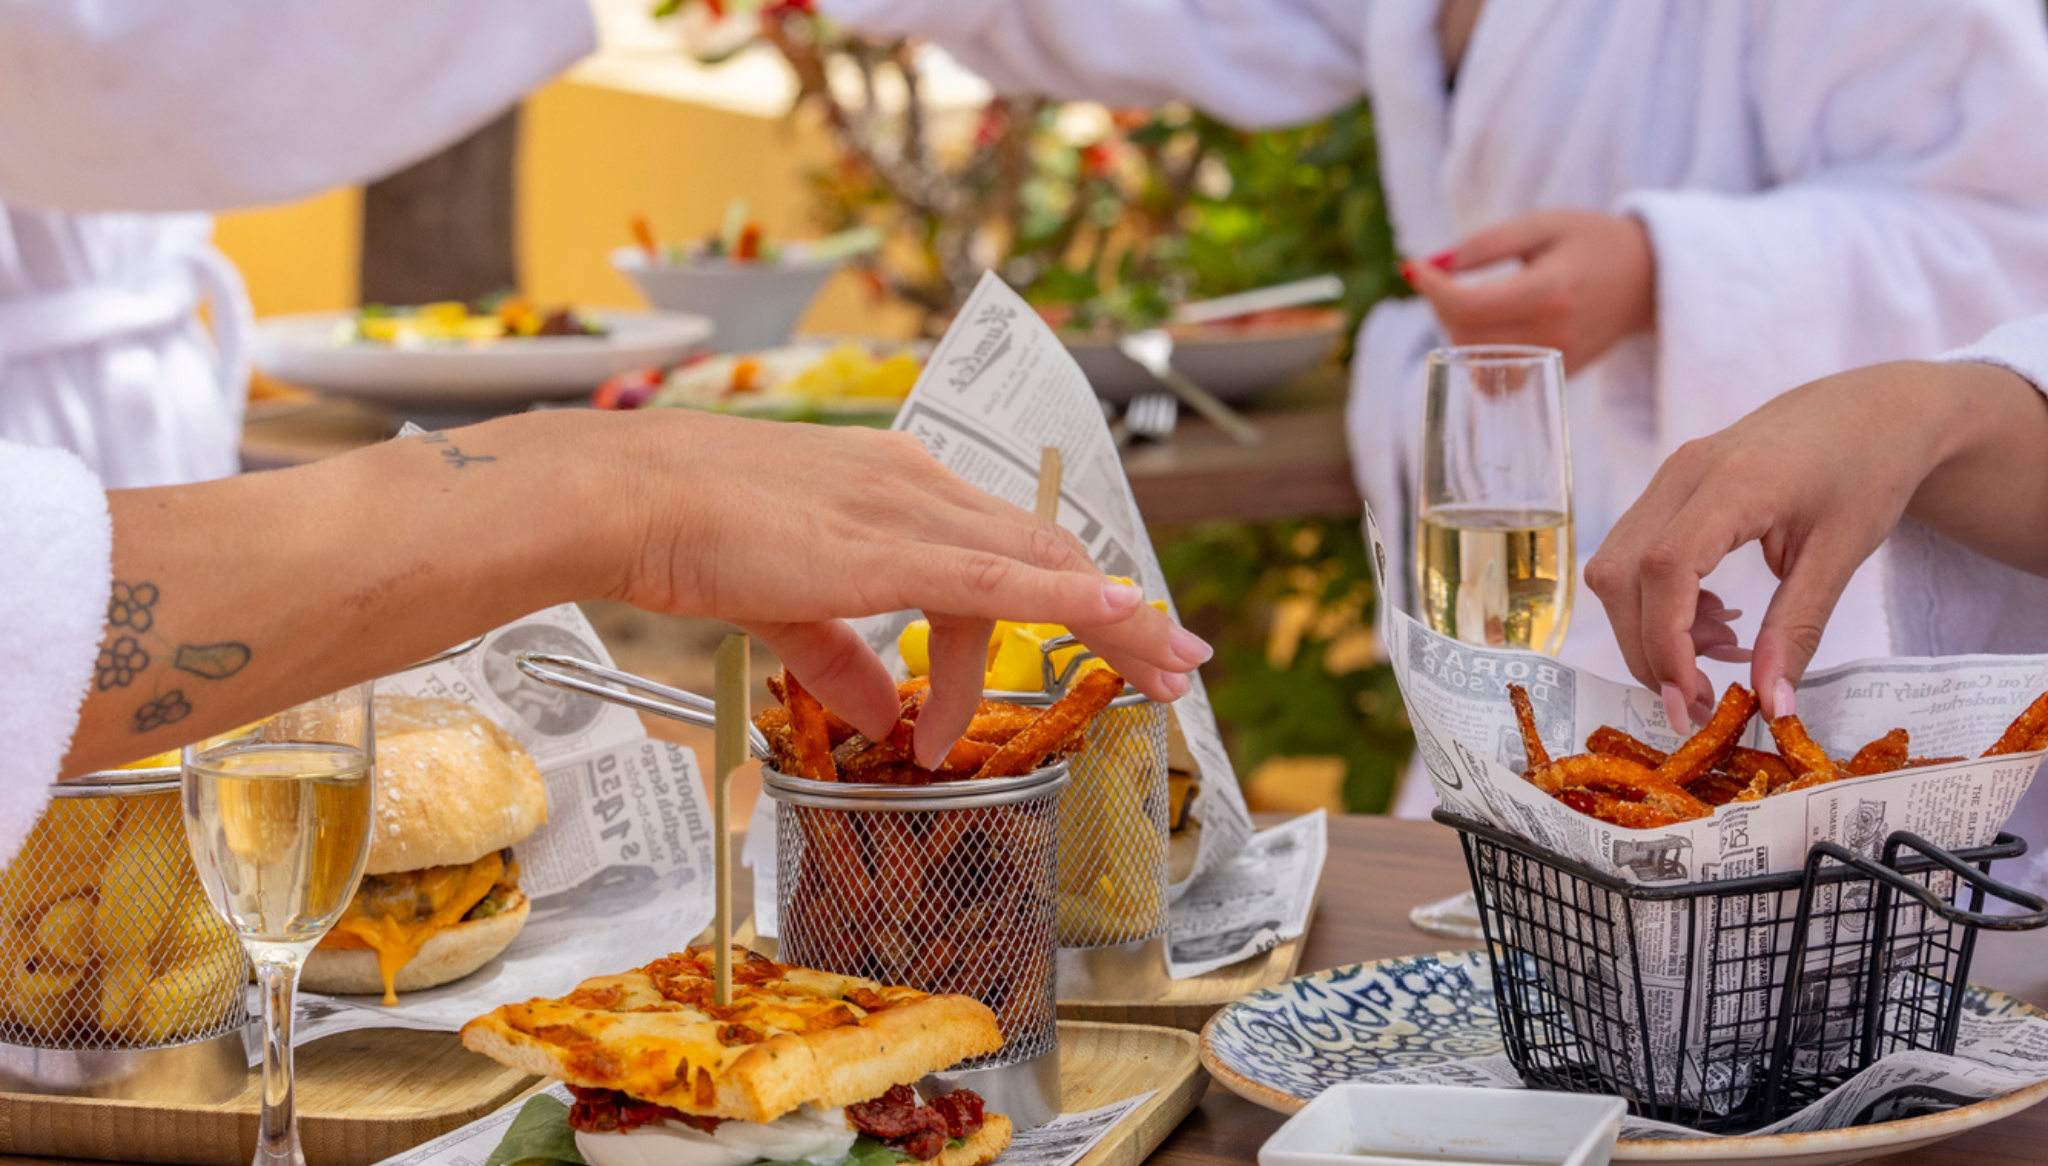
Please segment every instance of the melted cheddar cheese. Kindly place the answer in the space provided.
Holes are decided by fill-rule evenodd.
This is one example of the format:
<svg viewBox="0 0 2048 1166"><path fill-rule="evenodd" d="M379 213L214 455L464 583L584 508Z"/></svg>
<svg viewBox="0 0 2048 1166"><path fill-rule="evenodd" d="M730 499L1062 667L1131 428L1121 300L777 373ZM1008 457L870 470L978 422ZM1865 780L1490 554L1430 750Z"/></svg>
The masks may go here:
<svg viewBox="0 0 2048 1166"><path fill-rule="evenodd" d="M367 877L321 945L336 948L367 948L375 952L385 989L384 1004L396 1005L395 979L402 968L413 959L433 936L457 924L500 883L516 878L516 867L509 879L503 852L493 852L468 865L452 865Z"/></svg>
<svg viewBox="0 0 2048 1166"><path fill-rule="evenodd" d="M694 947L629 973L588 979L563 999L536 999L499 1008L494 1015L509 1029L548 1045L571 1083L608 1088L664 1104L708 1107L714 1100L715 1080L755 1044L783 1034L809 1034L860 1023L872 1013L928 999L927 994L908 988L778 964L754 952L736 952L731 1005L715 1003L710 949Z"/></svg>

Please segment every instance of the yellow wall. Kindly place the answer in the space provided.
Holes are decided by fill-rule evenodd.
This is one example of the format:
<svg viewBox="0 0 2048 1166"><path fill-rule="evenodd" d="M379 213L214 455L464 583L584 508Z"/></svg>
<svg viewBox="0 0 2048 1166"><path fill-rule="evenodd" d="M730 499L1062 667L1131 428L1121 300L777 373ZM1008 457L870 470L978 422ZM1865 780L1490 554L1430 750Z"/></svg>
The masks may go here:
<svg viewBox="0 0 2048 1166"><path fill-rule="evenodd" d="M216 245L239 265L259 315L334 309L354 305L358 295L361 197L358 189L344 189L295 203L219 216L216 229Z"/></svg>
<svg viewBox="0 0 2048 1166"><path fill-rule="evenodd" d="M539 302L621 307L640 306L630 283L609 267L608 253L627 241L630 216L644 213L663 239L688 239L713 232L731 198L744 195L769 233L793 238L816 234L807 217L804 170L829 155L822 134L796 121L768 120L647 95L570 82L557 82L535 93L526 104L518 182L518 240L524 290ZM297 203L221 216L217 237L221 248L244 271L258 315L351 307L357 300L361 194L346 189ZM828 285L801 325L804 331L907 336L915 321L906 309L873 305L855 278L844 273Z"/></svg>

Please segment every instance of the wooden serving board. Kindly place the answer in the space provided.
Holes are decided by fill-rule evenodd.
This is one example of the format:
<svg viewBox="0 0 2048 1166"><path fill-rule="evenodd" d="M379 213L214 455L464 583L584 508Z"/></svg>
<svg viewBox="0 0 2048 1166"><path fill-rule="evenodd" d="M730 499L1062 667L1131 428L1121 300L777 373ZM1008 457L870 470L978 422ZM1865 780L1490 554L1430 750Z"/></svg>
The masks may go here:
<svg viewBox="0 0 2048 1166"><path fill-rule="evenodd" d="M1253 958L1193 978L1171 980L1156 953L1147 953L1150 958L1128 958L1131 953L1112 950L1062 953L1063 962L1078 958L1092 962L1092 974L1071 989L1069 977L1062 976L1058 989L1057 1012L1059 1019L1163 1026L1198 1033L1209 1018L1223 1006L1258 990L1292 979L1299 967L1304 940L1298 937Z"/></svg>
<svg viewBox="0 0 2048 1166"><path fill-rule="evenodd" d="M1076 1166L1138 1166L1191 1113L1208 1087L1208 1076L1199 1063L1199 1040L1194 1034L1170 1028L1061 1021L1059 1025L1061 1052L1061 1102L1064 1113L1096 1109L1150 1090L1156 1094L1116 1126Z"/></svg>
<svg viewBox="0 0 2048 1166"><path fill-rule="evenodd" d="M488 1114L528 1089L536 1079L463 1049L454 1034L378 1028L333 1035L298 1049L295 1055L300 1136L307 1159L322 1166L365 1166ZM260 1105L260 1075L253 1071L240 1095L213 1105L173 1104L0 1093L0 1153L145 1163L245 1165L253 1156Z"/></svg>
<svg viewBox="0 0 2048 1166"><path fill-rule="evenodd" d="M384 1029L336 1035L298 1050L301 1139L308 1161L324 1166L367 1166L489 1114L543 1083L463 1049L452 1035ZM27 1162L27 1156L129 1163L187 1163L196 1166L245 1166L253 1154L257 1108L254 1081L244 1094L219 1106L165 1105L0 1093L0 1162ZM1061 1022L1061 1107L1068 1112L1094 1109L1152 1090L1156 1095L1118 1125L1078 1166L1137 1166L1196 1105L1207 1084L1194 1034L1165 1028Z"/></svg>
<svg viewBox="0 0 2048 1166"><path fill-rule="evenodd" d="M1063 975L1057 987L1056 1009L1059 1020L1160 1026L1198 1033L1210 1017L1223 1006L1252 992L1290 980L1299 968L1304 939L1297 936L1256 957L1183 981L1170 979L1155 946L1132 951L1104 949L1088 952L1061 952L1062 965L1078 958L1090 963L1091 974L1077 981ZM776 939L759 937L751 914L734 931L734 941L775 958L779 949Z"/></svg>

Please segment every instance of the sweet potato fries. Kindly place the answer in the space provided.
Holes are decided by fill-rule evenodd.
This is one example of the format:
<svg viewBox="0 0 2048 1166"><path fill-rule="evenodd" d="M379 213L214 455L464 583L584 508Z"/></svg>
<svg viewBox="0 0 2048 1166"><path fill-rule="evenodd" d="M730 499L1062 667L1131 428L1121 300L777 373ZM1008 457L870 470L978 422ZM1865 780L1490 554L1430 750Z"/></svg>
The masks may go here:
<svg viewBox="0 0 2048 1166"><path fill-rule="evenodd" d="M1759 707L1753 693L1739 685L1728 686L1708 724L1667 754L1617 728L1602 726L1588 736L1585 753L1553 758L1537 733L1534 710L1526 691L1512 683L1508 687L1527 761L1526 780L1578 811L1614 825L1643 830L1706 816L1716 807L1809 788L1843 779L1962 760L1958 757L1913 757L1907 730L1897 727L1860 748L1846 761L1836 761L1813 740L1795 715L1770 721L1775 754L1736 744ZM2048 748L2048 693L2044 693L2016 718L1984 757Z"/></svg>
<svg viewBox="0 0 2048 1166"><path fill-rule="evenodd" d="M967 732L936 770L922 768L914 760L913 739L917 717L929 690L929 681L917 677L898 684L901 711L894 729L883 741L870 740L823 706L793 677L782 671L769 679L770 690L784 707L761 711L754 721L769 741L777 770L809 780L906 785L1017 776L1081 749L1088 724L1125 688L1122 678L1106 668L1085 672L1058 701L1045 709L985 700L980 705Z"/></svg>

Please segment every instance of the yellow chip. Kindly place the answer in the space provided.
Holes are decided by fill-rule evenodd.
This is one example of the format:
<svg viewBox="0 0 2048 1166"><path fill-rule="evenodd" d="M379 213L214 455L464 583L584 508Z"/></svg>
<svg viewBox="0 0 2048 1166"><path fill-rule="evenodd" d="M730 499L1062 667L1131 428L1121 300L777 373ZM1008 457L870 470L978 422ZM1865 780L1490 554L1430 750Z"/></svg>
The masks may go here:
<svg viewBox="0 0 2048 1166"><path fill-rule="evenodd" d="M98 1012L99 1025L108 1032L120 1032L135 1010L153 975L150 964L138 960L124 959L103 972Z"/></svg>
<svg viewBox="0 0 2048 1166"><path fill-rule="evenodd" d="M100 881L100 902L95 922L100 944L106 952L140 959L145 957L174 911L172 897L159 893L164 882L176 878L188 860L174 792L127 800L129 805Z"/></svg>
<svg viewBox="0 0 2048 1166"><path fill-rule="evenodd" d="M49 908L36 925L33 936L40 951L52 961L74 968L85 968L98 954L94 917L94 904L89 898L82 895L60 901Z"/></svg>
<svg viewBox="0 0 2048 1166"><path fill-rule="evenodd" d="M929 651L930 627L928 621L920 619L913 621L904 628L898 639L899 653L905 664L910 676L927 676L930 670Z"/></svg>
<svg viewBox="0 0 2048 1166"><path fill-rule="evenodd" d="M985 687L990 690L1039 692L1044 688L1042 641L1026 625L1004 624L999 627L994 654L985 676Z"/></svg>
<svg viewBox="0 0 2048 1166"><path fill-rule="evenodd" d="M154 1044L213 1025L231 1006L246 980L246 969L238 962L217 953L210 958L187 965L167 968L145 985L120 1031L123 1036L138 1043Z"/></svg>

